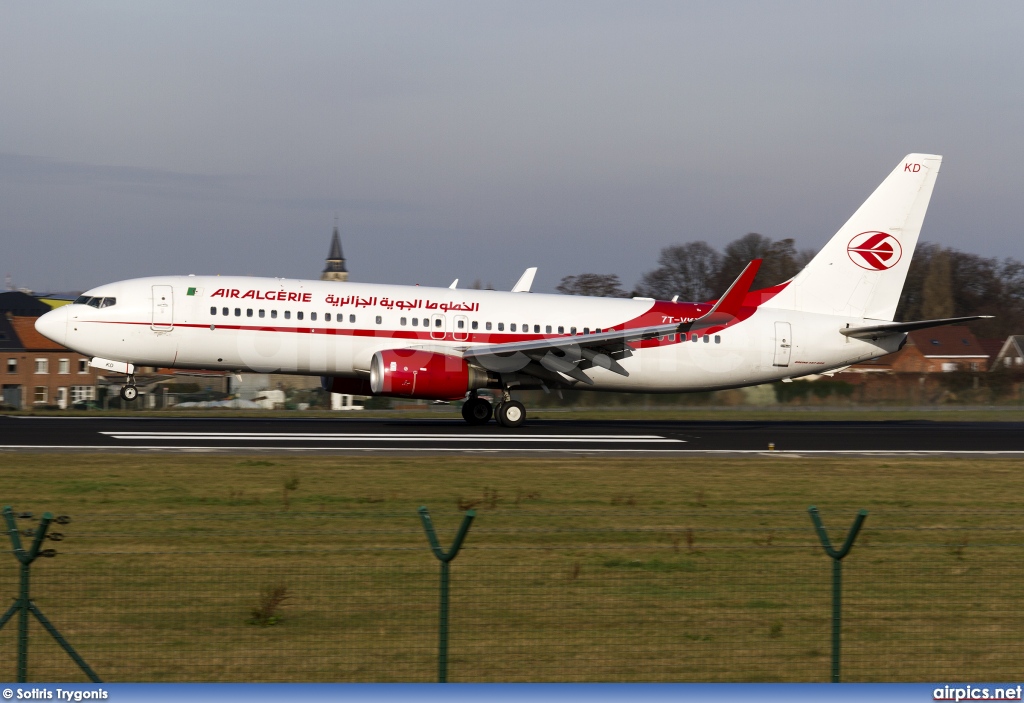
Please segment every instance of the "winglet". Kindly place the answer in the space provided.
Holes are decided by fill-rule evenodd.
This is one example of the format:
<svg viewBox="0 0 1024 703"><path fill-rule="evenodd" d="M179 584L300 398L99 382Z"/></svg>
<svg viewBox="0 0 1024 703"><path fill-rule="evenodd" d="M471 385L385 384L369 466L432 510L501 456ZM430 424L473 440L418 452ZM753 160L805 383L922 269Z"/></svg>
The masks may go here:
<svg viewBox="0 0 1024 703"><path fill-rule="evenodd" d="M530 292L534 278L538 269L535 267L531 267L526 269L522 276L512 289L512 292Z"/></svg>
<svg viewBox="0 0 1024 703"><path fill-rule="evenodd" d="M715 304L709 312L700 318L701 322L707 324L725 324L737 316L747 294L750 290L757 273L762 263L762 259L753 259L744 269L738 277L723 295Z"/></svg>

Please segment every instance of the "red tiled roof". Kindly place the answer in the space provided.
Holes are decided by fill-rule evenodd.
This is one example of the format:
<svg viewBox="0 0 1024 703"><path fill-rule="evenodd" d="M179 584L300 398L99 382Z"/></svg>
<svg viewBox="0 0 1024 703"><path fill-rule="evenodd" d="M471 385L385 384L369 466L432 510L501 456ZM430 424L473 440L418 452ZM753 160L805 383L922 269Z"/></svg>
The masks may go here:
<svg viewBox="0 0 1024 703"><path fill-rule="evenodd" d="M67 350L66 348L50 340L37 332L35 328L36 317L14 316L10 317L11 324L21 343L23 348L27 350L49 350L58 351Z"/></svg>
<svg viewBox="0 0 1024 703"><path fill-rule="evenodd" d="M936 356L987 357L988 355L982 348L977 339L967 327L959 326L945 326L921 330L916 330L909 333L909 342L915 345L925 357Z"/></svg>

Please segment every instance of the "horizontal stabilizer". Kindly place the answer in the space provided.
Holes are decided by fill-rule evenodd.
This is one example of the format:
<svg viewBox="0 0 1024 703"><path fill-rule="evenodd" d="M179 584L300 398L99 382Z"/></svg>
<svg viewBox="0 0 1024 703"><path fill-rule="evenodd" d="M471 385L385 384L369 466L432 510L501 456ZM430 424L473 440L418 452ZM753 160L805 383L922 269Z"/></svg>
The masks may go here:
<svg viewBox="0 0 1024 703"><path fill-rule="evenodd" d="M922 321L902 322L894 322L862 327L840 329L840 333L846 336L861 339L877 339L888 335L941 326L968 322L980 319L990 319L994 316L969 316L961 317Z"/></svg>

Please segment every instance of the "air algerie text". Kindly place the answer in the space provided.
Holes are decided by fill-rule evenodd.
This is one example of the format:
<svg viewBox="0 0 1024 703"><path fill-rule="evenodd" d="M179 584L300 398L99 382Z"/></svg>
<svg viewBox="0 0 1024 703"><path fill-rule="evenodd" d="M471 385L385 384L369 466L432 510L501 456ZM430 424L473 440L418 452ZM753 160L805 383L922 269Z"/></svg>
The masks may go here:
<svg viewBox="0 0 1024 703"><path fill-rule="evenodd" d="M238 289L225 289L221 288L213 292L209 297L219 297L237 299L245 299L264 300L288 302L312 302L311 293L302 293L283 291L270 291L248 290L243 293Z"/></svg>

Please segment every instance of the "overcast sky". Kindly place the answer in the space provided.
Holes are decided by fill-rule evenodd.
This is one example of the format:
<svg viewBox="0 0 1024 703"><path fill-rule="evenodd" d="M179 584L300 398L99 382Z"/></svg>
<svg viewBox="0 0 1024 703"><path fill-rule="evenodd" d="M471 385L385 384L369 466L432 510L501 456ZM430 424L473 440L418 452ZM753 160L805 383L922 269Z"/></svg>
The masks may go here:
<svg viewBox="0 0 1024 703"><path fill-rule="evenodd" d="M854 2L848 3L630 2L243 2L5 2L0 7L0 274L36 291L84 289L110 280L171 273L213 273L318 278L336 215L352 280L447 285L454 277L510 288L526 266L540 266L535 290L550 291L565 274L618 273L627 287L655 265L660 247L702 238L719 247L748 232L796 239L799 249L820 248L907 152L923 151L946 157L921 239L991 256L1021 257L1021 164L1024 142L1024 3Z"/></svg>

